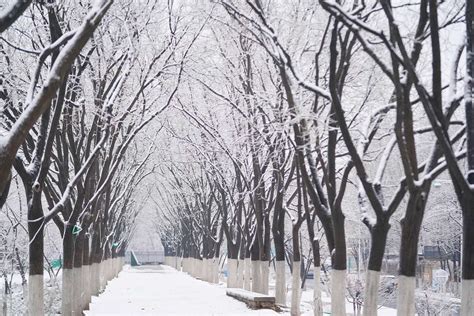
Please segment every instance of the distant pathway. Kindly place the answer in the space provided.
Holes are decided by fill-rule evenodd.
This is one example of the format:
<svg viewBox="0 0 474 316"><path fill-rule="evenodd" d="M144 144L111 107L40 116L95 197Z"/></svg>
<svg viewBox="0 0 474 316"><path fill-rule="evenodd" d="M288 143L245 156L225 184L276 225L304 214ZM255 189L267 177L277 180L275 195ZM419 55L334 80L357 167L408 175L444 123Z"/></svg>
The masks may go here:
<svg viewBox="0 0 474 316"><path fill-rule="evenodd" d="M166 266L147 266L136 268L126 268L120 273L119 277L111 281L104 292L98 297L93 297L90 311L86 311L85 315L198 315L259 315L263 316L278 315L275 311L267 310L251 310L243 303L226 296L224 286L211 284L193 278L184 273L175 270Z"/></svg>

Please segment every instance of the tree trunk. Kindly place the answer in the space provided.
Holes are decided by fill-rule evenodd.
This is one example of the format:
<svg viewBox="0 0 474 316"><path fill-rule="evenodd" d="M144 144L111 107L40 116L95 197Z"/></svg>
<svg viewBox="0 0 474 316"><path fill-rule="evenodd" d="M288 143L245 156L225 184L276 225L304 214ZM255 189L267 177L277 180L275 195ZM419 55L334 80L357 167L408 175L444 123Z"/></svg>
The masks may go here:
<svg viewBox="0 0 474 316"><path fill-rule="evenodd" d="M286 305L286 262L283 260L276 260L275 263L276 276L275 293L275 299L277 304L284 306Z"/></svg>
<svg viewBox="0 0 474 316"><path fill-rule="evenodd" d="M251 269L252 267L250 255L244 259L244 289L248 291L252 290L251 289Z"/></svg>
<svg viewBox="0 0 474 316"><path fill-rule="evenodd" d="M282 206L283 200L283 194L278 194L275 204L273 222L272 231L275 250L276 283L275 288L276 286L275 295L276 303L285 306L286 304L286 290L285 255L284 232L284 210Z"/></svg>
<svg viewBox="0 0 474 316"><path fill-rule="evenodd" d="M292 285L291 308L291 316L299 316L300 314L301 287L301 257L300 253L299 232L299 225L294 225L292 229L293 261L292 259Z"/></svg>
<svg viewBox="0 0 474 316"><path fill-rule="evenodd" d="M83 265L83 285L84 297L83 304L82 306L83 310L88 310L91 299L90 284L91 276L90 253L90 247L89 242L90 242L89 238L87 234L85 234L84 237L83 246L84 244L83 253L83 259L82 257Z"/></svg>
<svg viewBox="0 0 474 316"><path fill-rule="evenodd" d="M377 299L378 301L378 292L380 280L380 274L386 243L388 233L390 225L381 221L370 228L371 232L371 244L368 267L366 275L365 295L363 311L363 316L376 316L378 308Z"/></svg>
<svg viewBox="0 0 474 316"><path fill-rule="evenodd" d="M72 302L73 310L73 315L82 315L82 308L84 291L83 280L82 262L83 258L84 238L84 232L80 232L75 238L74 255L73 280L73 284L72 288L73 298Z"/></svg>
<svg viewBox="0 0 474 316"><path fill-rule="evenodd" d="M463 205L463 233L462 256L462 274L461 297L461 316L466 316L471 315L474 310L474 199L465 198Z"/></svg>
<svg viewBox="0 0 474 316"><path fill-rule="evenodd" d="M334 210L332 215L334 230L334 242L335 246L332 258L331 285L331 307L332 315L337 316L345 316L346 314L345 302L346 280L346 267L347 263L344 221L344 216L341 210Z"/></svg>
<svg viewBox="0 0 474 316"><path fill-rule="evenodd" d="M313 312L314 316L322 316L323 314L323 304L321 296L321 268L319 264L318 265L314 265L314 279L313 300Z"/></svg>
<svg viewBox="0 0 474 316"><path fill-rule="evenodd" d="M421 226L426 203L424 196L428 196L427 192L421 190L410 194L407 205L405 216L401 221L401 227L402 229L401 236L399 274L397 311L398 315L409 316L415 315L415 298L416 276L416 268L418 253L418 243Z"/></svg>
<svg viewBox="0 0 474 316"><path fill-rule="evenodd" d="M243 241L243 237L240 242L239 256L238 263L238 274L237 287L239 288L243 288L244 286L245 272L245 266L244 262L245 258L245 244Z"/></svg>
<svg viewBox="0 0 474 316"><path fill-rule="evenodd" d="M463 198L459 197L463 211L463 218L462 273L461 313L461 316L471 315L474 310L474 206L474 200L472 190L470 192L463 192ZM468 166L467 179L472 188L474 184L474 111L473 104L474 82L474 5L472 0L466 0L465 18L466 22L466 72L468 80L466 80L465 97L466 128L467 142L467 156Z"/></svg>
<svg viewBox="0 0 474 316"><path fill-rule="evenodd" d="M301 313L300 307L301 293L301 263L302 262L293 260L292 267L292 285L291 306L291 310L290 312L292 316L299 316Z"/></svg>
<svg viewBox="0 0 474 316"><path fill-rule="evenodd" d="M74 242L72 232L73 225L66 225L64 230L63 243L63 256L62 279L62 296L61 315L72 315L73 308L72 304L73 298L73 292L72 288L73 284L73 273L74 251Z"/></svg>
<svg viewBox="0 0 474 316"><path fill-rule="evenodd" d="M227 262L227 288L235 288L239 286L237 286L238 278L238 258L239 244L234 242L232 239L231 233L226 225L226 228L227 252L228 255Z"/></svg>
<svg viewBox="0 0 474 316"><path fill-rule="evenodd" d="M92 236L92 245L91 258L92 266L91 281L91 285L92 295L98 296L100 291L100 276L101 270L102 254L102 250L100 247L100 237L96 231Z"/></svg>
<svg viewBox="0 0 474 316"><path fill-rule="evenodd" d="M227 274L228 272L227 281L227 287L230 288L235 288L237 285L237 273L238 265L237 267L238 262L237 259L233 258L228 258L227 261Z"/></svg>
<svg viewBox="0 0 474 316"><path fill-rule="evenodd" d="M264 242L263 257L261 257L260 267L261 275L261 290L263 294L269 294L269 265L271 253L271 227L268 212L264 217Z"/></svg>
<svg viewBox="0 0 474 316"><path fill-rule="evenodd" d="M252 281L252 291L254 292L261 293L261 286L260 288L261 283L260 281L261 275L260 266L261 268L260 261L260 255L259 246L257 240L255 240L253 246L252 244L251 253Z"/></svg>
<svg viewBox="0 0 474 316"><path fill-rule="evenodd" d="M219 282L219 251L216 251L216 253L214 255L212 266L212 282L216 284L220 283Z"/></svg>
<svg viewBox="0 0 474 316"><path fill-rule="evenodd" d="M320 250L319 241L314 238L314 228L312 227L308 230L312 230L311 236L312 236L313 263L314 269L314 277L313 300L313 312L314 316L323 316L323 306L321 294L321 269ZM311 222L308 217L308 223Z"/></svg>
<svg viewBox="0 0 474 316"><path fill-rule="evenodd" d="M29 271L28 294L28 315L44 315L44 299L43 286L44 282L43 277L44 264L43 260L44 252L44 241L43 237L44 231L43 214L41 198L41 192L33 192L29 207L28 214L29 251Z"/></svg>

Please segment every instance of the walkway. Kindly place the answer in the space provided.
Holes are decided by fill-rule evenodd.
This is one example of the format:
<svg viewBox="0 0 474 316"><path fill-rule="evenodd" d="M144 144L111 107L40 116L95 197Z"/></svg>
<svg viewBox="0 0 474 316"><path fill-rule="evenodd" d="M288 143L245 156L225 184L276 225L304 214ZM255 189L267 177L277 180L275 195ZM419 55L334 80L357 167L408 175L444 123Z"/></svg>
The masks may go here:
<svg viewBox="0 0 474 316"><path fill-rule="evenodd" d="M192 278L186 274L165 266L155 266L132 268L126 266L117 278L109 282L105 292L98 297L93 297L90 311L86 311L84 315L207 315L231 315L274 316L279 314L270 310L251 310L243 303L226 296L224 285L215 285Z"/></svg>

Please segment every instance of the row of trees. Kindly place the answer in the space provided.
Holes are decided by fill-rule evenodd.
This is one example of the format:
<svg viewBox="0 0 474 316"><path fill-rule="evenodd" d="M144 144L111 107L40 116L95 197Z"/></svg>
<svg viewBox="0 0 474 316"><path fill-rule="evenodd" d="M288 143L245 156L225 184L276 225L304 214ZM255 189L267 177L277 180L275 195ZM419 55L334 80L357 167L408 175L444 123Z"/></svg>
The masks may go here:
<svg viewBox="0 0 474 316"><path fill-rule="evenodd" d="M285 260L290 253L293 273L292 314L299 314L301 243L302 225L310 242L315 279L314 315L322 315L320 276L321 254L328 253L331 261L331 303L333 315L345 315L347 252L346 216L360 216L370 239L370 252L365 274L364 315L377 315L381 271L387 240L396 217L400 215L398 298L398 315L415 315L416 273L420 234L433 183L439 176L450 177L449 194L457 196L462 213L462 280L461 315L469 315L473 309L473 243L471 162L472 150L472 6L471 2L426 0L393 4L389 1L359 2L320 1L283 4L270 1L248 0L244 2L220 1L208 26L210 40L216 48L202 53L208 69L190 70L189 96L180 98L174 109L190 122L184 126L177 123L170 124L169 135L188 149L170 153L171 166L162 170L163 178L168 179L160 190L162 203L158 202L162 239L167 255L181 257L206 265L206 259L216 258L224 235L226 242L229 287L249 287L250 271L253 291L268 293L270 259L275 261L277 303L286 304ZM196 275L208 268L189 268L186 262L187 269ZM457 44L452 34L460 34ZM467 43L461 38L465 32Z"/></svg>
<svg viewBox="0 0 474 316"><path fill-rule="evenodd" d="M190 25L191 18L182 17L183 6L175 6L173 2L148 1L144 6L131 2L116 3L112 0L101 0L92 5L86 3L36 2L19 0L3 10L0 20L1 28L1 87L0 96L2 104L0 147L0 208L16 211L23 203L27 210L27 218L20 218L16 224L26 228L28 235L28 303L26 312L31 315L44 315L44 276L45 258L44 239L45 226L52 221L56 225L61 239L55 242L62 245L62 276L61 315L79 315L87 308L93 295L104 289L106 283L120 271L125 253L134 230L136 217L146 197L146 192L136 190L147 176L153 173L153 142L137 135L144 130L155 134L161 129L156 119L171 103L177 93L186 59L190 49L200 32L199 26ZM11 184L19 180L23 185L25 193L13 194L10 190ZM18 256L9 256L9 260L19 263Z"/></svg>

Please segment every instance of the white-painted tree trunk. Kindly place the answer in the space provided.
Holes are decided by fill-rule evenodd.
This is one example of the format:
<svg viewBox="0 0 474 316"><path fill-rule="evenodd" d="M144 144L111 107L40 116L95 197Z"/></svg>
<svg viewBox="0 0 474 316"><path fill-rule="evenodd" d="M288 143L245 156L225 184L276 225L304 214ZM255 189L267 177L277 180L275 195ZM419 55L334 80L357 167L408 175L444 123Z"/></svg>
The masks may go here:
<svg viewBox="0 0 474 316"><path fill-rule="evenodd" d="M474 280L472 280L462 279L461 288L461 316L472 316L474 312Z"/></svg>
<svg viewBox="0 0 474 316"><path fill-rule="evenodd" d="M75 315L81 315L82 313L83 292L82 275L82 267L75 267L72 269L73 273L73 283L72 290L73 288L73 293L72 308L73 306L72 314Z"/></svg>
<svg viewBox="0 0 474 316"><path fill-rule="evenodd" d="M195 258L194 261L194 269L193 273L194 271L194 276L195 278L199 278L200 274L200 260Z"/></svg>
<svg viewBox="0 0 474 316"><path fill-rule="evenodd" d="M237 287L237 275L238 263L237 259L233 259L229 258L227 260L227 287L229 288L233 288Z"/></svg>
<svg viewBox="0 0 474 316"><path fill-rule="evenodd" d="M245 258L244 261L244 289L248 291L252 290L251 289L251 259L249 258Z"/></svg>
<svg viewBox="0 0 474 316"><path fill-rule="evenodd" d="M107 267L108 259L104 260L103 260L100 265L101 265L101 270L100 268L101 274L101 290L104 290L107 282Z"/></svg>
<svg viewBox="0 0 474 316"><path fill-rule="evenodd" d="M28 315L33 316L44 315L44 303L43 276L41 273L36 275L29 275L28 282Z"/></svg>
<svg viewBox="0 0 474 316"><path fill-rule="evenodd" d="M209 258L208 261L207 265L208 269L208 277L209 283L215 283L215 279L214 272L215 274L214 268L215 270L215 263L214 265L215 258Z"/></svg>
<svg viewBox="0 0 474 316"><path fill-rule="evenodd" d="M203 258L201 262L201 278L202 280L207 282L207 278L208 274L207 269L208 271L207 264L207 259Z"/></svg>
<svg viewBox="0 0 474 316"><path fill-rule="evenodd" d="M193 269L193 273L195 278L198 278L199 277L200 267L200 260L199 260L195 258L194 257Z"/></svg>
<svg viewBox="0 0 474 316"><path fill-rule="evenodd" d="M268 296L269 290L269 262L267 261L260 261L261 281L261 286L262 294L267 294Z"/></svg>
<svg viewBox="0 0 474 316"><path fill-rule="evenodd" d="M331 272L331 316L346 316L345 292L346 290L346 270L340 270L332 269Z"/></svg>
<svg viewBox="0 0 474 316"><path fill-rule="evenodd" d="M322 316L323 314L323 307L321 293L321 270L320 266L316 266L318 267L314 267L314 279L313 300L313 306L314 316Z"/></svg>
<svg viewBox="0 0 474 316"><path fill-rule="evenodd" d="M194 258L190 258L189 262L190 266L189 269L189 273L193 278L194 276L194 270L195 260Z"/></svg>
<svg viewBox="0 0 474 316"><path fill-rule="evenodd" d="M206 281L207 273L207 268L206 263L204 257L201 261L200 259L200 279L204 281Z"/></svg>
<svg viewBox="0 0 474 316"><path fill-rule="evenodd" d="M96 295L95 290L95 271L96 265L95 263L91 263L90 268L90 281L89 286L90 284L90 292L91 296L92 296Z"/></svg>
<svg viewBox="0 0 474 316"><path fill-rule="evenodd" d="M103 291L105 289L107 281L106 278L106 272L107 260L104 260L100 262L99 267L99 292Z"/></svg>
<svg viewBox="0 0 474 316"><path fill-rule="evenodd" d="M2 297L1 305L2 315L9 315L8 309L8 305L7 294L5 292L5 288L3 287L1 288L2 293L1 297Z"/></svg>
<svg viewBox="0 0 474 316"><path fill-rule="evenodd" d="M109 280L110 280L110 264L111 258L108 258L108 259L104 261L104 275L105 283L103 287L105 289Z"/></svg>
<svg viewBox="0 0 474 316"><path fill-rule="evenodd" d="M378 293L380 278L380 271L368 270L366 274L366 279L365 290L363 310L363 316L377 316L377 312L378 306L377 302L378 298Z"/></svg>
<svg viewBox="0 0 474 316"><path fill-rule="evenodd" d="M261 282L260 280L261 276L260 265L260 261L256 260L252 260L251 262L252 270L252 291L255 292L259 293L261 292L261 288L260 286Z"/></svg>
<svg viewBox="0 0 474 316"><path fill-rule="evenodd" d="M83 265L82 270L83 268L82 278L83 276L83 291L84 291L82 307L83 310L88 310L89 308L89 304L91 299L91 295L90 288L91 290L90 284L91 276L90 265Z"/></svg>
<svg viewBox="0 0 474 316"><path fill-rule="evenodd" d="M98 263L93 263L91 266L91 292L93 296L98 296L100 289L100 274L99 276L100 270L100 264Z"/></svg>
<svg viewBox="0 0 474 316"><path fill-rule="evenodd" d="M186 273L187 271L187 258L183 258L182 261L182 271Z"/></svg>
<svg viewBox="0 0 474 316"><path fill-rule="evenodd" d="M73 269L63 269L62 272L62 278L61 311L61 315L65 315L68 316L72 314L73 307L72 304L73 297L72 299L73 292L72 288L73 284Z"/></svg>
<svg viewBox="0 0 474 316"><path fill-rule="evenodd" d="M236 287L239 288L243 288L244 282L244 261L242 260L238 260L237 277L237 282Z"/></svg>
<svg viewBox="0 0 474 316"><path fill-rule="evenodd" d="M213 283L218 284L219 282L219 259L218 257L214 257L213 259L212 268L212 273Z"/></svg>
<svg viewBox="0 0 474 316"><path fill-rule="evenodd" d="M292 287L291 304L291 308L290 312L292 316L299 316L301 312L300 311L301 288L301 265L299 261L295 261L294 263L293 261L292 278Z"/></svg>
<svg viewBox="0 0 474 316"><path fill-rule="evenodd" d="M208 282L213 283L215 282L214 273L214 258L210 258L209 260L208 258L208 264L207 262L208 268Z"/></svg>
<svg viewBox="0 0 474 316"><path fill-rule="evenodd" d="M103 281L102 282L103 276L102 278L103 270L103 261L101 261L97 266L97 278L98 276L97 283L97 295L99 295L101 291L101 288Z"/></svg>
<svg viewBox="0 0 474 316"><path fill-rule="evenodd" d="M113 265L112 263L113 259L112 258L108 258L106 262L106 269L105 267L106 275L106 282L104 288L104 290L107 285L108 281L110 281L113 277L113 268L112 270Z"/></svg>
<svg viewBox="0 0 474 316"><path fill-rule="evenodd" d="M116 271L115 262L116 262L115 258L111 258L110 261L110 276L109 280L110 280L114 279L116 275Z"/></svg>
<svg viewBox="0 0 474 316"><path fill-rule="evenodd" d="M117 257L116 257L112 259L112 270L113 272L112 279L116 278L118 274L118 262Z"/></svg>
<svg viewBox="0 0 474 316"><path fill-rule="evenodd" d="M199 277L200 267L200 260L199 260L195 258L194 261L193 271L194 273L194 277L197 278Z"/></svg>
<svg viewBox="0 0 474 316"><path fill-rule="evenodd" d="M110 274L110 269L111 263L110 265L111 259L112 258L110 258L105 261L104 261L105 281L103 288L104 291L107 285L109 280L111 279Z"/></svg>
<svg viewBox="0 0 474 316"><path fill-rule="evenodd" d="M177 270L178 270L178 258L177 256L173 256L172 259L172 267Z"/></svg>
<svg viewBox="0 0 474 316"><path fill-rule="evenodd" d="M205 277L205 281L211 283L212 283L212 270L211 263L212 265L212 260L208 258L205 258L204 261Z"/></svg>
<svg viewBox="0 0 474 316"><path fill-rule="evenodd" d="M284 306L286 305L286 271L285 273L286 268L285 265L286 265L285 261L275 261L276 280L275 289L275 299L277 304Z"/></svg>
<svg viewBox="0 0 474 316"><path fill-rule="evenodd" d="M402 316L411 316L415 315L415 302L414 298L415 296L416 278L407 276L399 275L398 280L398 294L397 292L398 297L397 304L397 315Z"/></svg>
<svg viewBox="0 0 474 316"><path fill-rule="evenodd" d="M207 258L202 258L202 280L208 282L209 282L209 269L207 261L208 261Z"/></svg>

